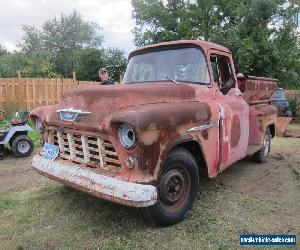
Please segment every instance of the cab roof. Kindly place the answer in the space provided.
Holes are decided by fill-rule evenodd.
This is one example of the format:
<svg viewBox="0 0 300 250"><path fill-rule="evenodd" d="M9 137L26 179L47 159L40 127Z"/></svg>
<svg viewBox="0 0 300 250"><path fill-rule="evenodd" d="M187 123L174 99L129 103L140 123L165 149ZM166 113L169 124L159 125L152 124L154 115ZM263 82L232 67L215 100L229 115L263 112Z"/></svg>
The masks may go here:
<svg viewBox="0 0 300 250"><path fill-rule="evenodd" d="M136 50L130 53L128 58L130 59L134 55L142 53L153 50L154 49L158 49L166 47L183 46L193 46L200 47L205 51L207 51L211 49L215 49L221 51L231 54L231 52L225 47L212 42L209 42L201 40L177 40L179 41L164 42L152 45L149 45L142 48Z"/></svg>

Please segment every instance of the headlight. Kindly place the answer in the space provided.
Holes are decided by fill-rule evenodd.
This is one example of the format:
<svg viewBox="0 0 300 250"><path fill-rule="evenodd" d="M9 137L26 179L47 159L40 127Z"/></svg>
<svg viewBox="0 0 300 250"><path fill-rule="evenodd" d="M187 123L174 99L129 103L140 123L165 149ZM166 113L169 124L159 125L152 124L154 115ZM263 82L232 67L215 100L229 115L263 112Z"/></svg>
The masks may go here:
<svg viewBox="0 0 300 250"><path fill-rule="evenodd" d="M35 126L37 130L41 133L43 131L44 127L44 126L40 119L38 118L36 118L35 121Z"/></svg>
<svg viewBox="0 0 300 250"><path fill-rule="evenodd" d="M119 140L122 146L127 149L130 148L134 146L136 142L136 135L134 130L132 126L131 125L127 123L123 123L119 128L118 130L118 134Z"/></svg>

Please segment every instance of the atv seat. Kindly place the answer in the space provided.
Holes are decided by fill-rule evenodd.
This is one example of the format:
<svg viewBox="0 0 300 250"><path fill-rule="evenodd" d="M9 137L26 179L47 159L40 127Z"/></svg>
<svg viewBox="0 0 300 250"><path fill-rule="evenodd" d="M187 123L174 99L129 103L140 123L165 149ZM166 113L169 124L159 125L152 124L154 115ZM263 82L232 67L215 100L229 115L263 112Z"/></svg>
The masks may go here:
<svg viewBox="0 0 300 250"><path fill-rule="evenodd" d="M16 119L11 122L12 127L13 126L22 125L26 124L29 118L29 116L30 112L26 111L25 111L22 116L21 118Z"/></svg>

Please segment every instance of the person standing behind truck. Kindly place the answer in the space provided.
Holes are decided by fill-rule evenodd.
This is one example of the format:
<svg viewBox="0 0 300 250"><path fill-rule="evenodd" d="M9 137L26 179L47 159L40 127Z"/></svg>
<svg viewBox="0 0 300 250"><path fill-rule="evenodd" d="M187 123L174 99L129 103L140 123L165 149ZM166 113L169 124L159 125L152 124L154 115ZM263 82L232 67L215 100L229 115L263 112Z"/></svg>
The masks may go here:
<svg viewBox="0 0 300 250"><path fill-rule="evenodd" d="M116 83L114 82L109 79L109 75L108 72L106 68L100 68L99 71L99 77L101 81L100 82L101 85L111 85Z"/></svg>

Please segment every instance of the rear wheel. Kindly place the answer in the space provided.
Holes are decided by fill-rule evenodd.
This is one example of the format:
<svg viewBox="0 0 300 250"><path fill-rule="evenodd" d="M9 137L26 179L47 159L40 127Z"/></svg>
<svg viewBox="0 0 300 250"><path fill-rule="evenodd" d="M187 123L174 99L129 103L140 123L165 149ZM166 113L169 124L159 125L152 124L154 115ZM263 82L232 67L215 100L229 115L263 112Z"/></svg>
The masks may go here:
<svg viewBox="0 0 300 250"><path fill-rule="evenodd" d="M254 160L256 160L258 162L263 163L268 161L270 151L271 139L271 135L269 127L267 128L266 129L265 134L263 139L263 143L261 149L253 155Z"/></svg>
<svg viewBox="0 0 300 250"><path fill-rule="evenodd" d="M32 140L26 135L18 135L20 136L16 136L12 142L12 143L11 147L13 152L16 157L25 157L30 156L33 150L34 146Z"/></svg>
<svg viewBox="0 0 300 250"><path fill-rule="evenodd" d="M184 219L192 208L193 204L194 203L199 185L199 176L198 167L194 158L187 150L181 148L177 148L170 153L167 158L163 167L163 170L160 176L158 186L158 199L157 203L144 209L145 213L157 224L164 226L168 226L176 223Z"/></svg>

